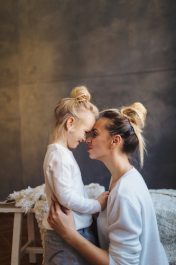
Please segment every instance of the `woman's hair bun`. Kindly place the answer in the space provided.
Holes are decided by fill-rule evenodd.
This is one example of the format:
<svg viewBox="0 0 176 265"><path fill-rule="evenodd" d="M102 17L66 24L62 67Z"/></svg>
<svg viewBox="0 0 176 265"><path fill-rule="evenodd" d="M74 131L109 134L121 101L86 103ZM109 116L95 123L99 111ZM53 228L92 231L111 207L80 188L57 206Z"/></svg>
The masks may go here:
<svg viewBox="0 0 176 265"><path fill-rule="evenodd" d="M70 94L71 97L76 99L79 102L90 101L91 97L91 96L88 90L85 86L79 86L74 88L73 88Z"/></svg>
<svg viewBox="0 0 176 265"><path fill-rule="evenodd" d="M143 104L139 102L136 102L128 106L122 107L120 112L125 116L128 118L131 123L137 125L141 130L144 126L145 124L146 114L147 116L147 111Z"/></svg>

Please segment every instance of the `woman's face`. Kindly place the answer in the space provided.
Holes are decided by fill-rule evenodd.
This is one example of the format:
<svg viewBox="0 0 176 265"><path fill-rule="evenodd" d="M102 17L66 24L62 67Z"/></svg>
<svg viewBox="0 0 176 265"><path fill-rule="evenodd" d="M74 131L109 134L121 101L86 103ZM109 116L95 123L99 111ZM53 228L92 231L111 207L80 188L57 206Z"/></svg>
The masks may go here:
<svg viewBox="0 0 176 265"><path fill-rule="evenodd" d="M105 127L109 122L109 120L105 118L99 118L95 123L89 136L88 136L86 141L88 146L88 150L89 156L91 159L95 159L103 161L105 157L107 157L109 154L111 149L112 139L111 135L109 133Z"/></svg>

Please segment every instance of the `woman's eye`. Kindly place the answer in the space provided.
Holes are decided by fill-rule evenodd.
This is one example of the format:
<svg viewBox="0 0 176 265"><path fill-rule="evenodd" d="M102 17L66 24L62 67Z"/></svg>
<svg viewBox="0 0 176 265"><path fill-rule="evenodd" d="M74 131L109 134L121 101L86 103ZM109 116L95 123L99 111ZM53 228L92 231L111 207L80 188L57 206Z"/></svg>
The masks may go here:
<svg viewBox="0 0 176 265"><path fill-rule="evenodd" d="M98 136L97 132L93 131L92 134L92 138L94 138Z"/></svg>
<svg viewBox="0 0 176 265"><path fill-rule="evenodd" d="M86 132L86 138L96 138L98 134L97 133L97 132L93 130L89 132Z"/></svg>

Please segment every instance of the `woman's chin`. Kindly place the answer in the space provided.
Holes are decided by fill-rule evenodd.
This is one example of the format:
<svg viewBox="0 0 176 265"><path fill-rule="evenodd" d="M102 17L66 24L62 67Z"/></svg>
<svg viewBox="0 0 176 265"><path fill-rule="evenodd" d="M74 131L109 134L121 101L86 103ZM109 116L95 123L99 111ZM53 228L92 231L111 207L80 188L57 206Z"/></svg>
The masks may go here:
<svg viewBox="0 0 176 265"><path fill-rule="evenodd" d="M88 151L89 155L89 158L94 159L96 159L95 155L92 153L90 152L92 151Z"/></svg>

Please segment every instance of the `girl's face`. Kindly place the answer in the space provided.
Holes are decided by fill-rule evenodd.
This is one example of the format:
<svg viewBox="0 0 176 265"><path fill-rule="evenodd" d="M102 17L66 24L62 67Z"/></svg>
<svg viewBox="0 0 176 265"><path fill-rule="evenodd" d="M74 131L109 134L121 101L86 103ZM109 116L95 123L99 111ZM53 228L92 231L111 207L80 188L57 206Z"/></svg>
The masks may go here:
<svg viewBox="0 0 176 265"><path fill-rule="evenodd" d="M107 157L108 156L111 149L112 140L112 136L109 133L105 127L108 124L109 120L105 118L99 118L101 119L97 120L92 129L90 136L88 136L86 141L88 146L88 150L89 156L91 159L95 159L103 161L105 157Z"/></svg>
<svg viewBox="0 0 176 265"><path fill-rule="evenodd" d="M73 149L77 147L78 146L80 142L84 142L86 139L86 133L90 131L92 128L95 122L95 117L92 113L88 111L87 112L83 111L79 116L79 119L77 119L73 118L73 120L72 125L68 128L67 141L67 145L68 147Z"/></svg>

